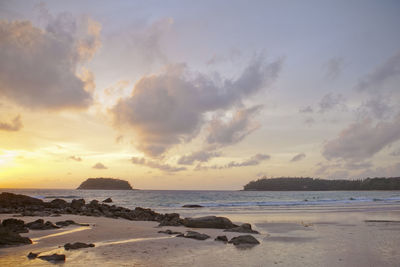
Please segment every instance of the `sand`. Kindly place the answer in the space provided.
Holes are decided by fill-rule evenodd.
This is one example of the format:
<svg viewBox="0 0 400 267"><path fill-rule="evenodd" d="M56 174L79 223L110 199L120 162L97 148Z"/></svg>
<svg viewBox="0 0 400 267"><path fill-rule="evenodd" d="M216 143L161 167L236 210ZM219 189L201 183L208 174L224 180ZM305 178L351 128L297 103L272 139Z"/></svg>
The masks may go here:
<svg viewBox="0 0 400 267"><path fill-rule="evenodd" d="M137 222L120 219L66 215L59 217L42 217L53 222L69 219L82 223L89 223L90 227L71 226L54 230L31 231L23 235L31 238L35 244L0 249L0 266L51 266L55 265L39 259L30 260L25 256L30 252L41 252L41 255L56 253L66 254L66 261L62 266L400 266L400 205L373 207L361 206L357 208L336 207L332 209L321 208L297 209L286 211L261 210L257 212L234 212L215 214L213 215L225 215L235 222L250 222L261 234L255 236L262 244L246 249L238 248L232 245L214 241L216 235L227 235L229 239L242 234L225 232L217 229L190 229L183 227L158 227L156 222ZM203 241L175 237L156 232L167 229L183 232L187 230L193 230L210 235L210 239ZM63 246L66 242L77 242L94 243L96 247L70 251L65 251ZM35 221L39 217L22 217L25 222ZM0 220L11 217L10 215L0 214ZM375 222L366 222L366 220L375 220Z"/></svg>

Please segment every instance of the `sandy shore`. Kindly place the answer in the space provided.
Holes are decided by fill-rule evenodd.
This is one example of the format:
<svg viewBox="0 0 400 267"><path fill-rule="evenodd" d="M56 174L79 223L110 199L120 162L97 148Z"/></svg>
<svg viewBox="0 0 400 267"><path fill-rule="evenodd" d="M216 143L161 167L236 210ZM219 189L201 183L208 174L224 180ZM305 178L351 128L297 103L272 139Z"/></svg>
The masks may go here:
<svg viewBox="0 0 400 267"><path fill-rule="evenodd" d="M55 265L39 259L30 260L25 256L30 252L39 252L43 254L62 253L66 255L66 261L62 266L235 266L398 266L400 261L400 206L392 205L388 208L370 209L337 209L326 212L314 209L288 212L259 212L251 214L233 213L225 215L235 222L249 222L262 234L254 235L262 244L249 249L239 249L233 245L214 241L216 235L227 235L229 239L242 234L234 233L225 233L221 230L213 229L191 229L184 227L157 227L157 222L137 222L120 219L66 215L59 217L43 217L43 219L54 222L62 220L71 219L79 223L89 223L90 227L70 226L60 229L31 231L23 235L31 238L35 243L30 245L0 249L0 266L47 266ZM167 229L183 232L193 230L210 235L210 239L202 241L180 238L158 233L158 231ZM94 243L96 247L70 251L65 251L62 246L66 243L77 242ZM34 221L39 217L21 217L26 222ZM1 213L1 220L12 216ZM366 222L366 220L379 220L376 222ZM381 222L383 220L395 222Z"/></svg>

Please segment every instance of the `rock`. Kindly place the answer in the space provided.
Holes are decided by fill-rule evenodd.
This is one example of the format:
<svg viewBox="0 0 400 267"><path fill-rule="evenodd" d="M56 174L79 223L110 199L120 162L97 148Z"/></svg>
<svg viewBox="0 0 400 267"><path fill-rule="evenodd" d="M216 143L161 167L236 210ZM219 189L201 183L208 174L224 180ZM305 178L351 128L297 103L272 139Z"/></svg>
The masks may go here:
<svg viewBox="0 0 400 267"><path fill-rule="evenodd" d="M47 221L45 224L43 219L38 219L38 220L26 224L27 227L32 230L43 230L56 229L61 228L51 223L53 222Z"/></svg>
<svg viewBox="0 0 400 267"><path fill-rule="evenodd" d="M26 256L30 259L34 259L37 258L38 254L39 253L35 253L31 252Z"/></svg>
<svg viewBox="0 0 400 267"><path fill-rule="evenodd" d="M68 202L64 201L66 200L60 199L55 199L50 202L50 205L52 208L63 209L68 206Z"/></svg>
<svg viewBox="0 0 400 267"><path fill-rule="evenodd" d="M51 262L56 262L65 261L65 255L63 254L55 254L57 253L50 255L39 256L38 258Z"/></svg>
<svg viewBox="0 0 400 267"><path fill-rule="evenodd" d="M125 180L109 178L88 178L86 181L82 182L82 183L77 189L102 190L133 190L133 189L129 183L129 182L125 181Z"/></svg>
<svg viewBox="0 0 400 267"><path fill-rule="evenodd" d="M193 231L188 231L183 235L178 235L178 237L182 237L187 238L199 240L205 240L209 238L210 238L210 236Z"/></svg>
<svg viewBox="0 0 400 267"><path fill-rule="evenodd" d="M206 217L190 218L185 218L183 221L183 225L187 227L198 228L206 228L225 229L230 229L238 226L234 224L227 218L223 217L209 216L204 216Z"/></svg>
<svg viewBox="0 0 400 267"><path fill-rule="evenodd" d="M88 244L80 242L76 242L72 244L70 243L68 243L64 245L65 250L86 248L91 247L95 247L95 245L93 244Z"/></svg>
<svg viewBox="0 0 400 267"><path fill-rule="evenodd" d="M55 223L58 226L62 227L66 227L70 225L85 226L89 226L89 224L76 223L75 221L71 220L66 220L64 221L59 221Z"/></svg>
<svg viewBox="0 0 400 267"><path fill-rule="evenodd" d="M70 205L70 207L76 210L80 210L85 204L85 200L83 199L73 199Z"/></svg>
<svg viewBox="0 0 400 267"><path fill-rule="evenodd" d="M32 242L29 238L20 236L19 234L13 231L8 228L1 226L0 227L0 247L6 246L9 245L19 245L32 244Z"/></svg>
<svg viewBox="0 0 400 267"><path fill-rule="evenodd" d="M186 204L181 207L185 208L203 208L203 206L195 204Z"/></svg>
<svg viewBox="0 0 400 267"><path fill-rule="evenodd" d="M10 193L6 192L4 192L0 194L0 207L11 209L9 208L31 207L36 206L38 210L44 206L44 202L42 200L23 195Z"/></svg>
<svg viewBox="0 0 400 267"><path fill-rule="evenodd" d="M112 203L113 202L111 198L108 198L104 200L101 202L108 203Z"/></svg>
<svg viewBox="0 0 400 267"><path fill-rule="evenodd" d="M231 232L248 233L259 234L259 232L252 229L251 225L247 223L245 223L240 226L229 229L224 230L224 232Z"/></svg>
<svg viewBox="0 0 400 267"><path fill-rule="evenodd" d="M256 245L261 243L255 238L251 235L240 235L242 236L233 237L229 242L230 243L232 243L236 246L241 245Z"/></svg>
<svg viewBox="0 0 400 267"><path fill-rule="evenodd" d="M215 239L215 241L221 241L226 243L227 241L228 243L228 240L226 236L224 235L222 236L217 236Z"/></svg>
<svg viewBox="0 0 400 267"><path fill-rule="evenodd" d="M27 233L29 230L25 227L25 223L23 220L12 218L7 219L3 220L2 225L2 226L7 228L14 232L19 233Z"/></svg>
<svg viewBox="0 0 400 267"><path fill-rule="evenodd" d="M162 233L172 235L177 235L175 234L184 235L180 232L175 232L171 230L168 229L164 231L158 231L158 233Z"/></svg>
<svg viewBox="0 0 400 267"><path fill-rule="evenodd" d="M178 213L169 213L165 214L163 219L161 221L159 225L160 226L181 226L183 222L183 221Z"/></svg>
<svg viewBox="0 0 400 267"><path fill-rule="evenodd" d="M89 204L89 206L96 207L100 206L99 205L99 201L97 200L92 200Z"/></svg>

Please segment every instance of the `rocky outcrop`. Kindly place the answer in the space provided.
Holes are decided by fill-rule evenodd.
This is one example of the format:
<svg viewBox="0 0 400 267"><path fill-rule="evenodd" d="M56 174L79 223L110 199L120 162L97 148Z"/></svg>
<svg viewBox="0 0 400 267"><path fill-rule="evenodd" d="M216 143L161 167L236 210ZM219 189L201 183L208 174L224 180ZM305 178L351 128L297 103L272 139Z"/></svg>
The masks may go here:
<svg viewBox="0 0 400 267"><path fill-rule="evenodd" d="M101 202L108 203L112 203L113 202L111 198L108 198L104 200Z"/></svg>
<svg viewBox="0 0 400 267"><path fill-rule="evenodd" d="M46 255L40 256L37 258L51 262L61 262L65 261L65 255L63 254L55 254L57 253L50 255Z"/></svg>
<svg viewBox="0 0 400 267"><path fill-rule="evenodd" d="M32 244L32 242L29 238L20 236L21 235L11 230L7 227L0 226L0 247L8 246L21 245Z"/></svg>
<svg viewBox="0 0 400 267"><path fill-rule="evenodd" d="M211 237L205 234L200 233L193 231L188 231L183 235L178 235L178 237L188 238L192 239L201 240L205 240Z"/></svg>
<svg viewBox="0 0 400 267"><path fill-rule="evenodd" d="M44 221L43 219L39 219L33 222L27 223L26 226L31 230L43 230L56 229L60 228L49 221L45 222Z"/></svg>
<svg viewBox="0 0 400 267"><path fill-rule="evenodd" d="M34 259L38 257L39 253L35 253L31 252L26 256L30 259Z"/></svg>
<svg viewBox="0 0 400 267"><path fill-rule="evenodd" d="M76 242L74 243L68 243L64 245L65 250L72 250L84 248L95 247L95 245L93 244L88 244L80 242Z"/></svg>
<svg viewBox="0 0 400 267"><path fill-rule="evenodd" d="M164 231L158 231L158 233L162 233L170 235L184 235L180 232L176 232L168 229Z"/></svg>
<svg viewBox="0 0 400 267"><path fill-rule="evenodd" d="M225 229L230 229L238 226L234 224L229 220L230 219L224 217L210 216L204 216L206 217L190 218L185 218L183 221L183 225L187 227L196 228L206 228Z"/></svg>
<svg viewBox="0 0 400 267"><path fill-rule="evenodd" d="M181 219L179 214L177 213L169 213L165 214L159 225L160 226L179 226L183 224L183 220Z"/></svg>
<svg viewBox="0 0 400 267"><path fill-rule="evenodd" d="M251 229L253 228L251 226L249 223L245 223L240 226L229 229L224 230L224 232L233 232L244 233L248 233L259 234L259 232Z"/></svg>
<svg viewBox="0 0 400 267"><path fill-rule="evenodd" d="M66 220L64 221L59 221L55 223L57 226L62 227L66 227L70 225L85 226L89 226L89 224L76 223L75 221L71 220Z"/></svg>
<svg viewBox="0 0 400 267"><path fill-rule="evenodd" d="M233 244L236 246L245 245L249 245L251 246L256 245L261 243L255 238L251 235L243 235L235 237L234 237L228 242Z"/></svg>
<svg viewBox="0 0 400 267"><path fill-rule="evenodd" d="M12 231L18 233L26 233L29 231L25 225L25 223L23 220L12 218L11 218L3 220L1 225L6 228L7 228Z"/></svg>
<svg viewBox="0 0 400 267"><path fill-rule="evenodd" d="M90 178L85 181L81 183L81 185L76 189L95 190L131 190L133 189L129 183L130 182L128 182L124 180L111 178Z"/></svg>

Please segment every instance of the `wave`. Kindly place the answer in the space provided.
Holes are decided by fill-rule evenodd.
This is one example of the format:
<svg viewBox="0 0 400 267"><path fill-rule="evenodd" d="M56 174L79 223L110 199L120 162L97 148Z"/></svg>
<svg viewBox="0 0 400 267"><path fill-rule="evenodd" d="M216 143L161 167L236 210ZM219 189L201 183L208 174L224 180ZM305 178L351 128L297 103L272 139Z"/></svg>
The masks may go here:
<svg viewBox="0 0 400 267"><path fill-rule="evenodd" d="M45 196L41 198L50 199L54 199L58 198L65 199L76 199L81 198L80 196L70 195L65 196L61 195L56 195L52 196Z"/></svg>

